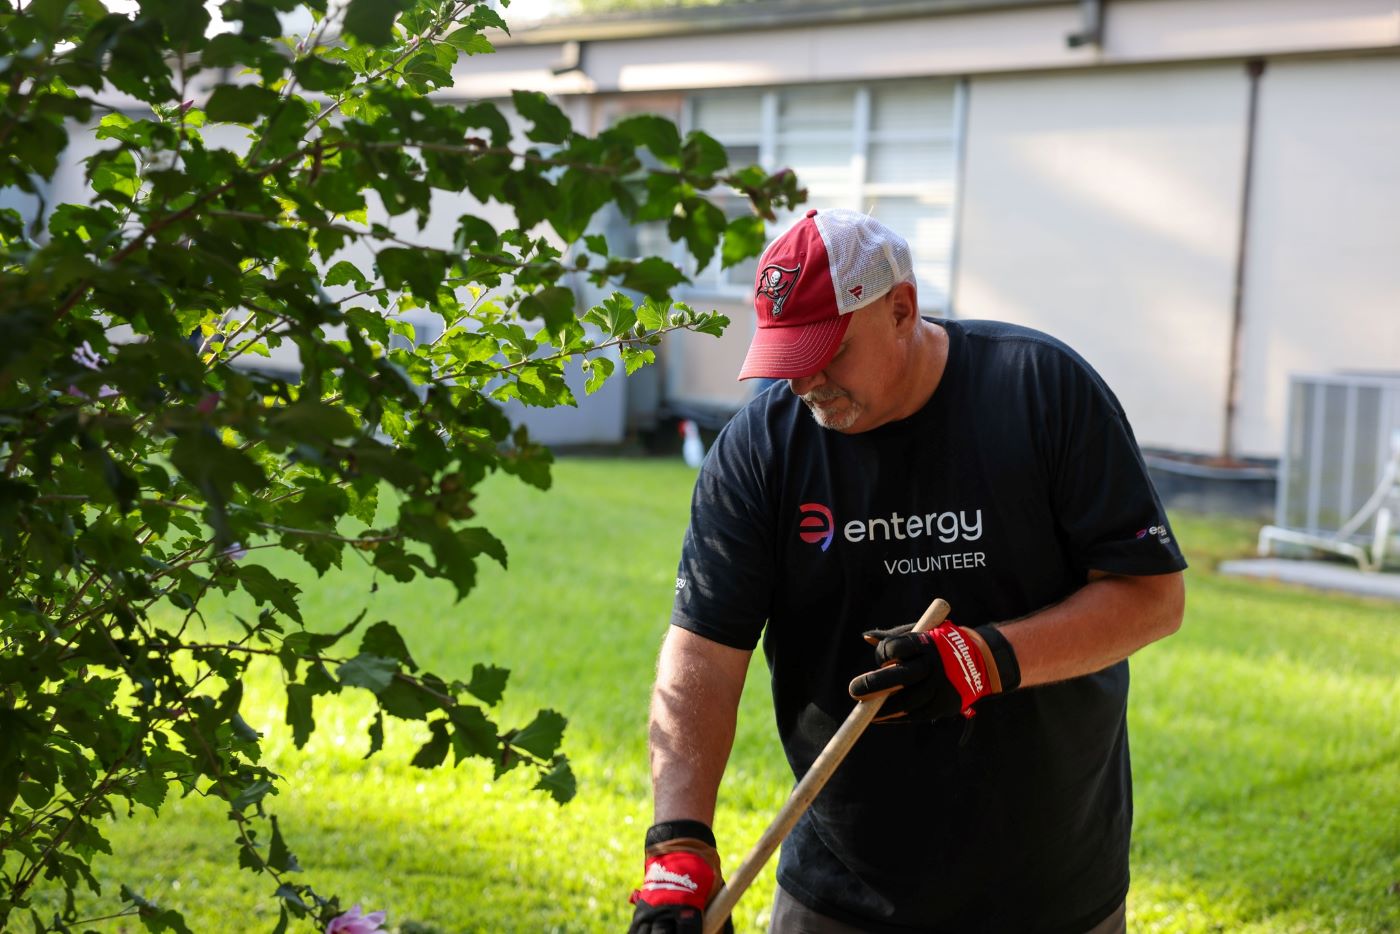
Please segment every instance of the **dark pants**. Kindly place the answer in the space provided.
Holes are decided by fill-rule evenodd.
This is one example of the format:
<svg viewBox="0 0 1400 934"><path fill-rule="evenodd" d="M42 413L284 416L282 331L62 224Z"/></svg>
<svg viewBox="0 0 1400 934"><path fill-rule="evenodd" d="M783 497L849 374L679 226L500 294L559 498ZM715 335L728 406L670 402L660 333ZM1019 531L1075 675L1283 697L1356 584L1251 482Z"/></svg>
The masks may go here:
<svg viewBox="0 0 1400 934"><path fill-rule="evenodd" d="M770 925L770 934L865 934L863 929L815 912L800 903L779 886L774 901ZM1106 919L1083 934L1126 934L1126 902Z"/></svg>

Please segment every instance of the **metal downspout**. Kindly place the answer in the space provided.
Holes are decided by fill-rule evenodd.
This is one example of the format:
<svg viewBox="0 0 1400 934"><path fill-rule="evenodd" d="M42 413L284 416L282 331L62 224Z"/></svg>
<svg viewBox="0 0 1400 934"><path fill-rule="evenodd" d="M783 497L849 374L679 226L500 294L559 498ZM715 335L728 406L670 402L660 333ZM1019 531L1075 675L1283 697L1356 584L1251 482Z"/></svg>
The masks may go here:
<svg viewBox="0 0 1400 934"><path fill-rule="evenodd" d="M1228 362L1227 393L1221 449L1221 457L1227 461L1233 460L1235 453L1235 426L1239 405L1241 349L1246 262L1257 128L1257 116L1260 81L1265 68L1264 60L1255 59L1244 63L1248 80L1248 97L1243 175L1238 238L1232 301L1232 321Z"/></svg>

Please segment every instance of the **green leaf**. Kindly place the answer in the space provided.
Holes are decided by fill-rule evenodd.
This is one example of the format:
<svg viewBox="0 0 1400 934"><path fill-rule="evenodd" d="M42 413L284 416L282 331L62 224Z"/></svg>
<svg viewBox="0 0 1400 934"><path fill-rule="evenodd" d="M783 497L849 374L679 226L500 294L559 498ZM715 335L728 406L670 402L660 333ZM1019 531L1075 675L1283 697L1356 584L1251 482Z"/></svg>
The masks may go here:
<svg viewBox="0 0 1400 934"><path fill-rule="evenodd" d="M448 731L448 723L444 718L430 722L429 726L431 737L419 750L410 762L413 766L426 769L438 767L445 761L447 754L451 747L451 742Z"/></svg>
<svg viewBox="0 0 1400 934"><path fill-rule="evenodd" d="M276 409L268 416L268 426L274 430L285 434L292 439L326 444L356 435L358 427L356 421L344 408L324 403L314 399L303 398L291 405Z"/></svg>
<svg viewBox="0 0 1400 934"><path fill-rule="evenodd" d="M34 0L25 11L30 16L48 33L58 33L62 28L64 18L71 4L66 0ZM5 13L11 12L8 5Z"/></svg>
<svg viewBox="0 0 1400 934"><path fill-rule="evenodd" d="M367 290L371 284L358 267L348 261L342 260L335 263L327 272L322 284L331 287L349 284L353 284L357 290Z"/></svg>
<svg viewBox="0 0 1400 934"><path fill-rule="evenodd" d="M360 648L361 653L385 659L395 659L414 671L417 667L405 643L397 629L387 621L379 621L367 629L362 638Z"/></svg>
<svg viewBox="0 0 1400 934"><path fill-rule="evenodd" d="M460 762L463 758L474 757L493 759L499 750L499 743L495 727L480 708L470 705L451 708L447 713L455 729L453 736L454 762Z"/></svg>
<svg viewBox="0 0 1400 934"><path fill-rule="evenodd" d="M726 220L724 213L711 201L698 197L689 197L682 200L680 207L668 221L668 234L673 239L683 239L687 247L696 260L697 267L704 268L711 262L717 245L725 230Z"/></svg>
<svg viewBox="0 0 1400 934"><path fill-rule="evenodd" d="M102 450L99 454L103 479L112 492L114 499L122 513L132 511L141 492L140 481L130 470L110 456L106 451Z"/></svg>
<svg viewBox="0 0 1400 934"><path fill-rule="evenodd" d="M302 918L310 909L301 894L304 889L288 884L283 884L275 891L274 895L285 903L280 906L284 915L288 910Z"/></svg>
<svg viewBox="0 0 1400 934"><path fill-rule="evenodd" d="M353 307L346 310L346 320L349 325L362 331L368 338L379 343L381 347L386 346L390 343L390 323L388 318L382 313L357 307Z"/></svg>
<svg viewBox="0 0 1400 934"><path fill-rule="evenodd" d="M384 724L382 712L376 712L368 730L370 742L369 749L363 758L367 759L371 757L382 749L384 740Z"/></svg>
<svg viewBox="0 0 1400 934"><path fill-rule="evenodd" d="M313 715L313 691L304 684L292 684L287 686L287 704L285 721L292 728L294 745L299 749L304 747L315 727Z"/></svg>
<svg viewBox="0 0 1400 934"><path fill-rule="evenodd" d="M478 663L473 666L471 681L467 685L468 692L489 705L494 705L500 702L510 673L508 669Z"/></svg>
<svg viewBox="0 0 1400 934"><path fill-rule="evenodd" d="M564 143L572 133L572 126L567 116L542 92L516 90L512 92L512 98L516 108L521 116L532 123L534 127L525 135L532 141L544 143Z"/></svg>
<svg viewBox="0 0 1400 934"><path fill-rule="evenodd" d="M92 190L96 192L115 191L129 198L135 196L139 185L135 160L130 151L123 149L101 153L90 160L90 178Z"/></svg>
<svg viewBox="0 0 1400 934"><path fill-rule="evenodd" d="M275 787L269 780L256 780L241 790L230 803L234 811L242 812L259 803L268 795L277 793Z"/></svg>
<svg viewBox="0 0 1400 934"><path fill-rule="evenodd" d="M292 581L274 576L271 571L261 565L238 563L235 572L237 579L243 588L255 601L259 606L269 603L279 611L289 617L300 622L302 618L296 597L301 591L300 587Z"/></svg>
<svg viewBox="0 0 1400 934"><path fill-rule="evenodd" d="M348 510L349 498L343 489L330 484L307 485L299 496L291 496L280 503L276 519L280 525L297 528L334 530L337 520ZM343 544L336 542L322 542L326 544Z"/></svg>
<svg viewBox="0 0 1400 934"><path fill-rule="evenodd" d="M484 4L477 4L472 10L469 17L469 21L480 28L493 28L498 29L509 34L509 29L507 23L495 9ZM501 3L502 7L507 7L508 3Z"/></svg>
<svg viewBox="0 0 1400 934"><path fill-rule="evenodd" d="M239 846L239 866L260 873L265 871L266 865L264 860L256 848L254 832L249 831L248 836L238 838L237 842Z"/></svg>
<svg viewBox="0 0 1400 934"><path fill-rule="evenodd" d="M656 358L654 350L649 349L639 350L632 347L624 347L621 351L626 373L630 376L644 366L654 363Z"/></svg>
<svg viewBox="0 0 1400 934"><path fill-rule="evenodd" d="M355 74L352 69L342 64L328 61L313 55L300 59L293 64L293 73L306 91L335 93L348 87L354 82Z"/></svg>
<svg viewBox="0 0 1400 934"><path fill-rule="evenodd" d="M682 163L685 169L696 173L709 174L718 172L728 165L728 155L723 146L707 134L700 131L693 131L687 135L682 151Z"/></svg>
<svg viewBox="0 0 1400 934"><path fill-rule="evenodd" d="M588 364L588 375L585 387L586 394L591 395L602 387L608 377L612 375L615 366L613 361L604 355L589 359Z"/></svg>
<svg viewBox="0 0 1400 934"><path fill-rule="evenodd" d="M723 315L716 312L709 312L696 317L691 325L691 329L699 333L704 333L717 337L721 336L730 323L730 319Z"/></svg>
<svg viewBox="0 0 1400 934"><path fill-rule="evenodd" d="M396 679L376 696L382 712L400 719L409 720L424 720L429 712L442 705L418 687L401 679Z"/></svg>
<svg viewBox="0 0 1400 934"><path fill-rule="evenodd" d="M125 885L121 885L121 896L124 901L130 901L137 909L137 914L146 930L152 932L162 932L169 931L175 934L191 934L181 914L173 909L163 909L157 904L144 898Z"/></svg>
<svg viewBox="0 0 1400 934"><path fill-rule="evenodd" d="M205 105L205 114L210 121L231 123L250 124L271 111L277 105L278 97L272 90L256 85L237 85L225 84L217 87Z"/></svg>
<svg viewBox="0 0 1400 934"><path fill-rule="evenodd" d="M749 258L759 255L764 245L765 228L762 218L750 215L737 218L729 223L725 228L721 255L721 267L727 269Z"/></svg>
<svg viewBox="0 0 1400 934"><path fill-rule="evenodd" d="M376 263L388 288L397 289L407 285L417 297L425 301L433 301L446 271L447 259L441 252L430 250L414 250L398 247L382 249L376 256Z"/></svg>
<svg viewBox="0 0 1400 934"><path fill-rule="evenodd" d="M637 322L636 309L634 302L621 292L613 292L604 302L590 309L584 316L584 320L597 325L613 337L619 337L628 334Z"/></svg>
<svg viewBox="0 0 1400 934"><path fill-rule="evenodd" d="M488 554L504 566L506 562L506 552L503 544L484 528L475 527L454 530L443 526L428 516L406 515L400 518L401 526L406 534L428 545L435 560L435 574L449 579L456 587L459 599L464 598L475 585L476 575L475 559L482 554Z"/></svg>
<svg viewBox="0 0 1400 934"><path fill-rule="evenodd" d="M232 499L234 485L239 484L250 492L256 492L266 486L266 479L260 467L245 452L225 446L213 433L196 431L183 434L176 441L170 455L171 461L184 477L207 495L221 503Z"/></svg>
<svg viewBox="0 0 1400 934"><path fill-rule="evenodd" d="M281 833L277 818L275 816L270 818L272 829L272 835L266 860L269 866L281 872L298 872L302 870L295 857L288 849Z"/></svg>
<svg viewBox="0 0 1400 934"><path fill-rule="evenodd" d="M134 121L121 112L113 112L103 117L95 134L96 139L116 139L143 148L149 146L151 141L151 125L149 121Z"/></svg>
<svg viewBox="0 0 1400 934"><path fill-rule="evenodd" d="M542 774L534 788L547 791L556 802L560 804L566 803L576 795L576 781L568 762L561 757L556 757L550 768Z"/></svg>
<svg viewBox="0 0 1400 934"><path fill-rule="evenodd" d="M155 814L166 801L169 783L164 775L147 770L137 776L131 790L131 796L132 800L147 807Z"/></svg>
<svg viewBox="0 0 1400 934"><path fill-rule="evenodd" d="M445 41L468 55L491 53L495 51L495 47L481 32L471 27L463 27L448 35Z"/></svg>
<svg viewBox="0 0 1400 934"><path fill-rule="evenodd" d="M390 685L399 669L399 662L395 659L366 654L362 653L340 665L337 671L337 677L342 685L366 688L377 695Z"/></svg>
<svg viewBox="0 0 1400 934"><path fill-rule="evenodd" d="M671 121L657 115L641 114L621 120L613 127L614 131L623 135L636 145L646 147L658 158L670 165L680 165L681 138L676 127Z"/></svg>
<svg viewBox="0 0 1400 934"><path fill-rule="evenodd" d="M449 68L443 66L432 52L424 52L413 57L403 66L402 71L414 89L422 92L451 85L453 80Z"/></svg>
<svg viewBox="0 0 1400 934"><path fill-rule="evenodd" d="M160 23L172 44L178 47L188 43L201 43L210 24L211 18L204 4L185 0L141 0L140 7L142 15Z"/></svg>
<svg viewBox="0 0 1400 934"><path fill-rule="evenodd" d="M349 511L352 516L367 525L373 525L377 516L378 508L378 486L371 486L362 492L357 490L352 491L351 500Z"/></svg>
<svg viewBox="0 0 1400 934"><path fill-rule="evenodd" d="M464 214L459 218L454 243L456 249L464 251L471 245L475 245L481 252L492 252L498 249L499 241L498 234L489 222L470 214Z"/></svg>
<svg viewBox="0 0 1400 934"><path fill-rule="evenodd" d="M509 741L511 745L530 753L540 759L548 759L555 754L561 741L567 721L561 714L550 709L540 711L530 723L512 736Z"/></svg>
<svg viewBox="0 0 1400 934"><path fill-rule="evenodd" d="M350 0L344 19L344 28L347 33L360 41L370 45L379 46L387 45L393 40L392 29L395 18L405 7L405 3L400 0Z"/></svg>
<svg viewBox="0 0 1400 934"><path fill-rule="evenodd" d="M639 323L648 331L658 330L666 326L671 306L670 302L647 298L645 301L636 306L635 312Z"/></svg>
<svg viewBox="0 0 1400 934"><path fill-rule="evenodd" d="M508 555L504 544L484 527L470 527L459 530L456 534L457 540L474 555L485 554L492 558L504 569L508 567Z"/></svg>
<svg viewBox="0 0 1400 934"><path fill-rule="evenodd" d="M670 290L680 283L689 280L671 263L658 257L649 257L634 265L625 275L621 284L626 288L634 289L656 299L663 299L669 296Z"/></svg>
<svg viewBox="0 0 1400 934"><path fill-rule="evenodd" d="M575 320L575 295L571 289L560 286L551 286L526 296L520 304L520 316L526 319L542 319L547 329L552 333L557 331L568 323Z"/></svg>

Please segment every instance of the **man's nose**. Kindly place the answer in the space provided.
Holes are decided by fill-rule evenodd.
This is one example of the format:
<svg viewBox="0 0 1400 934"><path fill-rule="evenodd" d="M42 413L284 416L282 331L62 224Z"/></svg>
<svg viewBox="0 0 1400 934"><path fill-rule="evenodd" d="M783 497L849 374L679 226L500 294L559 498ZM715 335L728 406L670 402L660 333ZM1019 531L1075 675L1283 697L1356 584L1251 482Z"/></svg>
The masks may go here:
<svg viewBox="0 0 1400 934"><path fill-rule="evenodd" d="M800 396L823 384L826 380L825 371L821 370L814 374L789 380L790 389Z"/></svg>

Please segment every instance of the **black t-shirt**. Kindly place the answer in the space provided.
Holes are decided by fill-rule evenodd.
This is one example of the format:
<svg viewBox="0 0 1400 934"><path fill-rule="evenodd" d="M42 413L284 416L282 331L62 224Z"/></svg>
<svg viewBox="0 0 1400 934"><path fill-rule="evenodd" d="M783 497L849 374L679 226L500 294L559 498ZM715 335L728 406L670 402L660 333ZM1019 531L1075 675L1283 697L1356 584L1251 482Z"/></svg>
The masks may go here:
<svg viewBox="0 0 1400 934"><path fill-rule="evenodd" d="M1076 353L1046 334L994 322L938 321L949 335L949 358L940 385L926 406L909 418L850 436L821 428L787 386L775 386L746 406L722 431L700 471L682 552L672 623L728 646L751 650L763 635L780 738L795 775L802 776L853 707L846 685L875 662L861 631L913 622L937 595L951 603L953 620L963 627L1014 619L1061 600L1085 584L1088 569L1131 575L1167 573L1185 568L1121 407L1098 375ZM876 724L867 731L783 845L778 870L780 884L808 907L872 931L1083 931L1117 907L1127 891L1131 785L1125 718L1129 670L1125 661L1093 675L984 699L967 733L960 717L927 724Z"/></svg>

